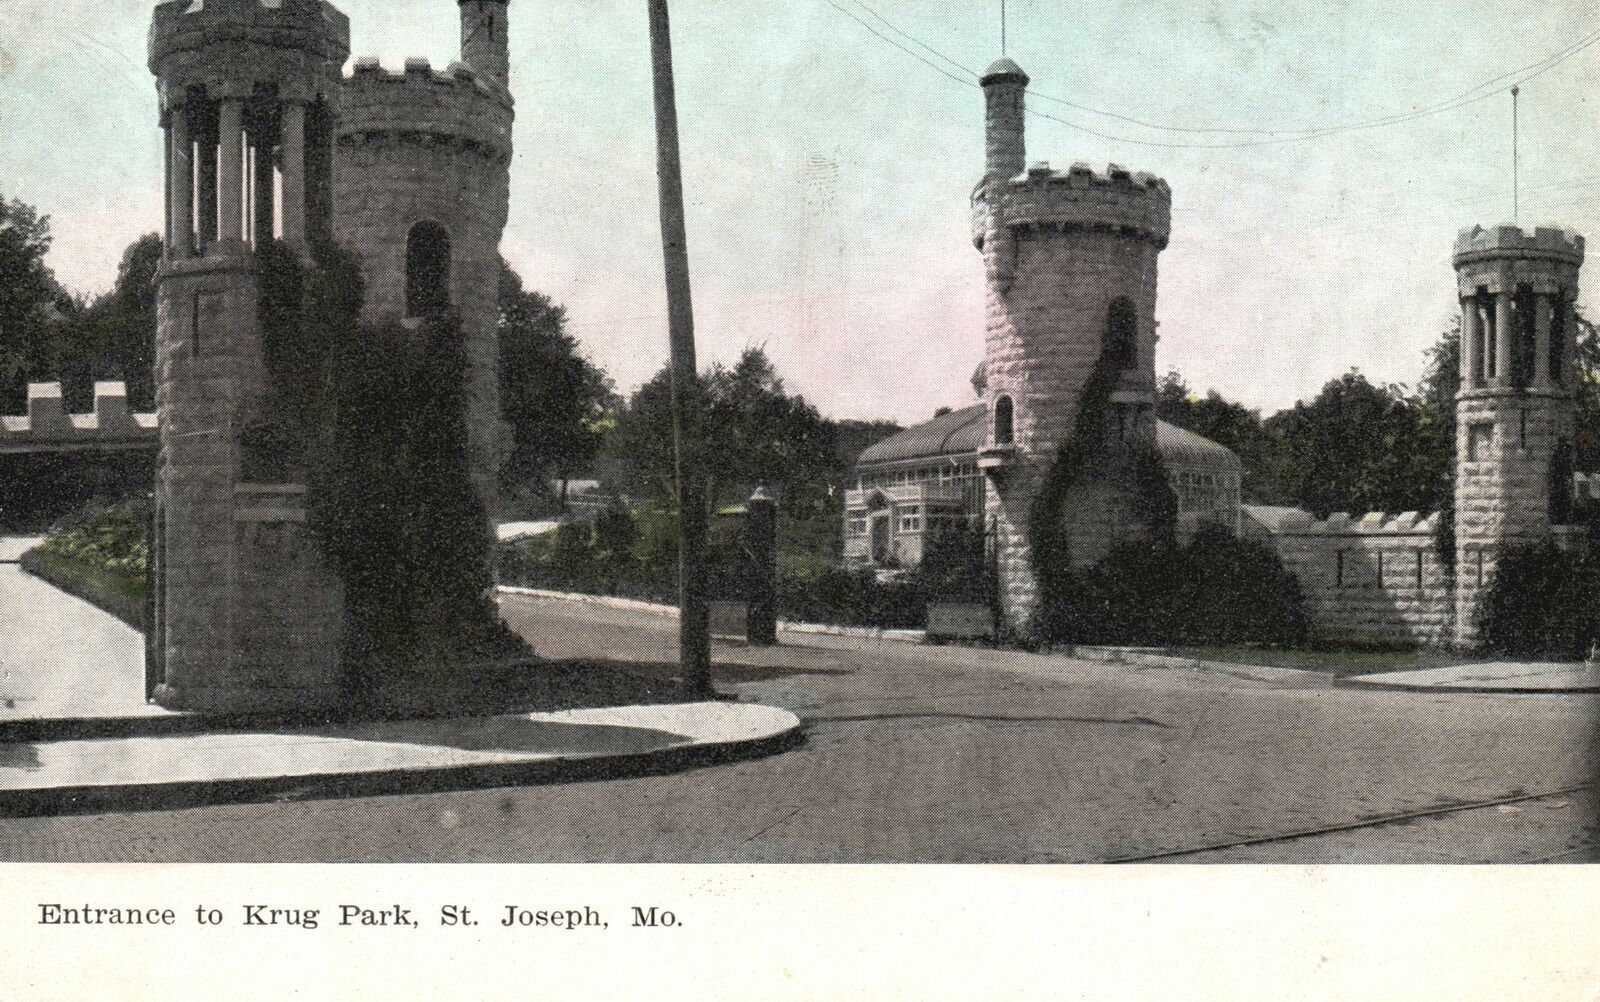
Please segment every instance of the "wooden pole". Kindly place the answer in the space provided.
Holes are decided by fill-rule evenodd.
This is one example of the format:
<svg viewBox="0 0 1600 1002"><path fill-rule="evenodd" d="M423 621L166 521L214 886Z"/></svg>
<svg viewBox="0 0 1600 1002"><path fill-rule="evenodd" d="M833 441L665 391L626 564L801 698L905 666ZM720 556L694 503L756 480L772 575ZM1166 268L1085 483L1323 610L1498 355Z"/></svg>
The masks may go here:
<svg viewBox="0 0 1600 1002"><path fill-rule="evenodd" d="M648 0L654 88L660 210L669 323L674 436L680 530L679 547L680 665L687 686L698 695L712 696L708 610L704 590L704 555L707 527L704 468L701 435L701 395L697 375L692 308L667 0Z"/></svg>

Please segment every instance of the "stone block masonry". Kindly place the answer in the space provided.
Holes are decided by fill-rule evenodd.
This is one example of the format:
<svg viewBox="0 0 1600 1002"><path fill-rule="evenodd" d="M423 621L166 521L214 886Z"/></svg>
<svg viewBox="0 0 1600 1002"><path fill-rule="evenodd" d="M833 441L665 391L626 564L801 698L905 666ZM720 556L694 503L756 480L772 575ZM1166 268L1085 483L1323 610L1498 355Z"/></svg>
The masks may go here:
<svg viewBox="0 0 1600 1002"><path fill-rule="evenodd" d="M510 443L499 414L497 325L500 239L508 214L513 103L502 81L459 62L438 73L424 60L408 60L404 73L387 73L373 59L360 59L346 83L339 127L339 156L335 179L335 236L360 255L366 283L365 320L403 322L410 314L408 256L418 224L437 224L447 236L447 303L459 320L465 364L469 469L480 496L492 512L496 474Z"/></svg>
<svg viewBox="0 0 1600 1002"><path fill-rule="evenodd" d="M1270 541L1284 565L1300 582L1309 615L1319 625L1377 635L1400 641L1436 646L1450 643L1454 621L1452 575L1436 548L1439 515L1368 513L1355 520L1341 512L1319 521L1304 513L1284 520Z"/></svg>
<svg viewBox="0 0 1600 1002"><path fill-rule="evenodd" d="M1024 92L1028 79L1019 67L1003 58L983 76L987 112L985 175L973 197L974 242L984 256L987 283L984 398L989 414L989 437L979 452L979 465L990 478L986 517L993 533L1003 619L1014 630L1027 630L1041 599L1035 566L1035 516L1043 491L1064 482L1051 473L1076 431L1086 385L1098 366L1106 365L1112 381L1102 417L1108 440L1086 445L1096 461L1078 472L1060 507L1064 558L1077 568L1096 562L1117 542L1144 534L1129 455L1155 446L1154 363L1157 258L1170 230L1170 192L1164 181L1113 165L1102 175L1080 164L1060 173L1041 163L1024 171Z"/></svg>

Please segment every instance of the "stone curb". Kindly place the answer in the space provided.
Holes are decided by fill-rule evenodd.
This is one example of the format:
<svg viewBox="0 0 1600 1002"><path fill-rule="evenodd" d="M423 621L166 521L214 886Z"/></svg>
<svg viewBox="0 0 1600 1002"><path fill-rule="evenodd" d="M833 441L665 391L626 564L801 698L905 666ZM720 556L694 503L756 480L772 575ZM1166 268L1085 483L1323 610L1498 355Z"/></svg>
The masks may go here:
<svg viewBox="0 0 1600 1002"><path fill-rule="evenodd" d="M235 803L421 794L459 790L555 784L660 775L769 756L797 747L805 741L803 722L790 713L791 724L782 730L754 738L684 745L662 750L518 762L339 772L232 779L179 781L97 786L82 785L0 792L0 818L177 809Z"/></svg>
<svg viewBox="0 0 1600 1002"><path fill-rule="evenodd" d="M1342 687L1439 694L1446 693L1499 695L1551 695L1600 693L1600 685L1554 687L1465 685L1447 684L1425 684L1381 681L1349 678L1339 678L1335 683Z"/></svg>
<svg viewBox="0 0 1600 1002"><path fill-rule="evenodd" d="M606 607L639 611L660 615L674 617L679 613L676 606L620 597L567 592L503 585L496 588L499 593L594 604ZM778 628L785 631L867 639L880 639L909 643L922 643L925 639L925 630L838 626L827 624L799 623L779 619Z"/></svg>
<svg viewBox="0 0 1600 1002"><path fill-rule="evenodd" d="M1064 649L1069 656L1094 662L1201 671L1268 682L1317 680L1325 683L1334 677L1329 673L1306 670L1212 661L1173 655L1157 654L1146 651L1111 647L1079 646Z"/></svg>

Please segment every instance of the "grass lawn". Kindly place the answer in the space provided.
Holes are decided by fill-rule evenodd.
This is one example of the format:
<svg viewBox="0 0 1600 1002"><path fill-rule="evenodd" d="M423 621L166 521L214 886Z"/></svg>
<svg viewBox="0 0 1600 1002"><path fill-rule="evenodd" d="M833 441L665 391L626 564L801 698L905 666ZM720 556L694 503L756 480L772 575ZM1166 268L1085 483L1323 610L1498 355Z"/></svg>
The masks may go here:
<svg viewBox="0 0 1600 1002"><path fill-rule="evenodd" d="M1346 646L1330 644L1295 648L1280 648L1242 645L1228 646L1173 648L1170 654L1205 660L1325 672L1340 677L1428 669L1483 662L1485 658L1442 650L1407 648L1396 645L1361 644Z"/></svg>
<svg viewBox="0 0 1600 1002"><path fill-rule="evenodd" d="M86 601L138 629L143 629L146 588L145 575L110 570L85 559L54 553L42 548L36 548L24 554L20 562L24 569L61 589Z"/></svg>

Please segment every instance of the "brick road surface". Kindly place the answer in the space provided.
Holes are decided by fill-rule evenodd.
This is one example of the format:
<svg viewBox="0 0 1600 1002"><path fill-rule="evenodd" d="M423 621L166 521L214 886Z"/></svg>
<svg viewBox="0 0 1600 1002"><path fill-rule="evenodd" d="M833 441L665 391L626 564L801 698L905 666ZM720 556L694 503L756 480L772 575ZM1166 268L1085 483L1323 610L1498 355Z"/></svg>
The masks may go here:
<svg viewBox="0 0 1600 1002"><path fill-rule="evenodd" d="M176 811L0 821L0 860L313 861L1094 861L1216 846L1474 802L1561 791L1589 782L1595 697L1409 693L1339 688L1314 680L1266 682L1216 673L1097 664L1036 655L788 633L774 650L717 644L718 685L743 697L787 707L808 720L808 743L776 757L669 775L563 785L436 794L224 806ZM1483 811L1217 852L1194 859L1510 861L1584 852L1591 845L1589 799L1554 797L1568 806ZM662 671L676 651L675 622L659 615L515 595L502 601L507 620L548 655L614 661Z"/></svg>

